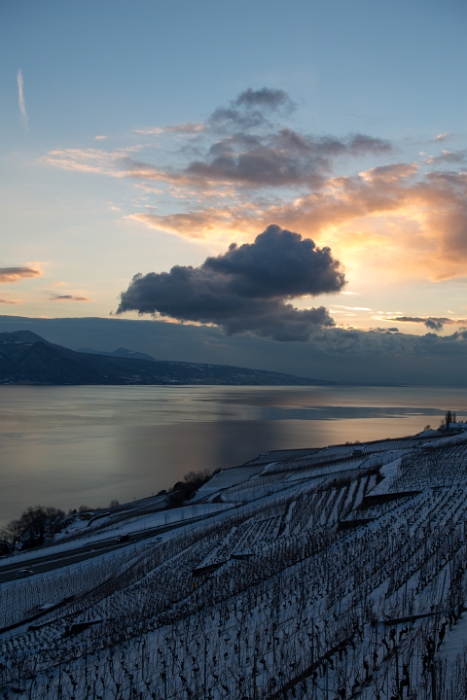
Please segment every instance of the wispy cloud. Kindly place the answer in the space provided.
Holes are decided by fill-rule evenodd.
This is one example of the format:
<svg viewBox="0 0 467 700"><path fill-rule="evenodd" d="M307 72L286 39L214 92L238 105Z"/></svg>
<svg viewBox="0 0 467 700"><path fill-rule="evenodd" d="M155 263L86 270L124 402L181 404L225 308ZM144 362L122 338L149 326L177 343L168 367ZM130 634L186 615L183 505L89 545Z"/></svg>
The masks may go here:
<svg viewBox="0 0 467 700"><path fill-rule="evenodd" d="M22 124L26 131L30 130L29 129L29 122L28 115L26 109L24 91L24 84L22 71L23 70L19 69L17 75L18 97L18 103L20 114Z"/></svg>
<svg viewBox="0 0 467 700"><path fill-rule="evenodd" d="M65 149L56 149L49 152L40 160L52 166L67 171L84 172L96 174L101 174L117 178L132 177L131 168L126 165L129 154L139 150L138 146L115 150L113 151L107 151L101 148ZM163 179L162 174L159 179Z"/></svg>
<svg viewBox="0 0 467 700"><path fill-rule="evenodd" d="M148 135L153 135L157 136L168 133L183 134L198 134L203 132L206 127L204 123L200 122L188 122L182 124L163 127L154 127L143 129L138 129L133 132L137 134Z"/></svg>
<svg viewBox="0 0 467 700"><path fill-rule="evenodd" d="M42 276L43 272L39 269L25 266L18 266L16 267L10 267L0 268L0 283L4 284L11 283L15 283L22 279L27 278L33 278L38 276Z"/></svg>
<svg viewBox="0 0 467 700"><path fill-rule="evenodd" d="M463 149L453 152L448 150L444 150L440 155L436 156L430 156L425 162L428 164L432 164L437 165L446 163L455 165L464 163L467 159L467 149Z"/></svg>
<svg viewBox="0 0 467 700"><path fill-rule="evenodd" d="M435 138L434 136L433 141L438 142L440 142L446 140L450 135L450 133L448 132L438 134Z"/></svg>

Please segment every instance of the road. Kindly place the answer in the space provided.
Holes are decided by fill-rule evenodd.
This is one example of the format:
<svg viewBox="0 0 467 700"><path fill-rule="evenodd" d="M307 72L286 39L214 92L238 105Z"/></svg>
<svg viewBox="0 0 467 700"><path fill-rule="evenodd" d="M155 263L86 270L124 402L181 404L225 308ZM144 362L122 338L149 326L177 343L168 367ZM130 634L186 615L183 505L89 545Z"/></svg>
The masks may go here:
<svg viewBox="0 0 467 700"><path fill-rule="evenodd" d="M31 569L37 574L51 571L87 560L105 553L110 552L135 543L185 526L192 523L212 517L217 513L203 515L166 525L159 526L130 534L130 540L123 543L116 542L115 536L106 540L89 543L78 548L63 552L58 552L47 554L42 550L38 556L21 562L14 561L17 557L6 557L0 564L0 584L13 580L18 580L18 571L22 569ZM28 577L33 579L33 574Z"/></svg>

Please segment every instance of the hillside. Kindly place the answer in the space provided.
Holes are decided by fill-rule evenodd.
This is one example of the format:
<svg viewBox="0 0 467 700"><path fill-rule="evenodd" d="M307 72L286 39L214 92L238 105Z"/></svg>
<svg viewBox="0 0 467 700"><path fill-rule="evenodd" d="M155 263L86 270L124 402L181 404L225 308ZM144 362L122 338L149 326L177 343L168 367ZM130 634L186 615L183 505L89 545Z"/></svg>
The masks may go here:
<svg viewBox="0 0 467 700"><path fill-rule="evenodd" d="M239 468L222 470L203 485L189 505L163 511L165 495L120 508L92 521L76 514L60 542L37 553L30 551L2 561L1 569L0 698L87 699L205 699L332 700L409 698L447 700L465 699L467 617L466 613L467 434L454 435L434 435L368 443L358 451L348 444L319 450L292 450L267 454ZM27 566L35 573L26 579L14 579L15 570ZM37 557L49 557L48 571Z"/></svg>
<svg viewBox="0 0 467 700"><path fill-rule="evenodd" d="M288 386L333 385L333 382L255 369L218 365L163 361L150 359L133 358L131 352L121 348L113 353L77 352L48 342L31 331L18 331L10 333L0 332L0 383L20 384L75 385L253 385L265 386L269 385Z"/></svg>
<svg viewBox="0 0 467 700"><path fill-rule="evenodd" d="M129 350L121 347L111 352L107 351L102 351L89 348L78 348L77 352L88 354L94 354L107 356L114 357L120 357L134 359L139 359L152 361L156 362L155 358L145 353L134 351Z"/></svg>

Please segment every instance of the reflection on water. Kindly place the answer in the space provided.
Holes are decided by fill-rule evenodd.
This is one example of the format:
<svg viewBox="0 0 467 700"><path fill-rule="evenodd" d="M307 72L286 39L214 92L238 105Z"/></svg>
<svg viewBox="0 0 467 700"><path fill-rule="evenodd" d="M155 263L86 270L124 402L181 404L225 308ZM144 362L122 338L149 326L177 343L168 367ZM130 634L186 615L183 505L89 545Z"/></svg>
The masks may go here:
<svg viewBox="0 0 467 700"><path fill-rule="evenodd" d="M363 441L418 432L429 422L436 428L445 410L451 407L460 417L467 413L465 390L448 388L312 387L26 387L0 386L0 471L2 482L0 493L0 524L18 516L26 506L38 503L58 506L66 509L84 504L91 506L107 506L112 499L132 500L169 487L188 471L238 465L264 451L287 448L313 447L359 439Z"/></svg>

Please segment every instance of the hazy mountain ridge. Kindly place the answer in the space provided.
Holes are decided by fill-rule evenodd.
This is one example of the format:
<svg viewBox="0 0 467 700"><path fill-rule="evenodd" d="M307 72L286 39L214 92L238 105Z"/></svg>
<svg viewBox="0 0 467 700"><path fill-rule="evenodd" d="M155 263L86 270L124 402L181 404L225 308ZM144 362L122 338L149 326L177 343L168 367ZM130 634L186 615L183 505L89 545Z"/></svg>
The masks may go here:
<svg viewBox="0 0 467 700"><path fill-rule="evenodd" d="M61 346L50 343L35 333L28 331L0 332L0 382L16 384L81 385L150 385L154 384L171 385L183 384L228 385L332 385L334 382L254 369L221 365L160 361L121 356L116 353L133 353L121 347L112 353L104 354L77 352Z"/></svg>
<svg viewBox="0 0 467 700"><path fill-rule="evenodd" d="M145 353L130 350L126 348L120 347L113 351L105 351L88 348L78 348L76 352L88 354L93 354L113 357L117 357L133 359L139 359L151 361L156 362L157 360L153 357Z"/></svg>

